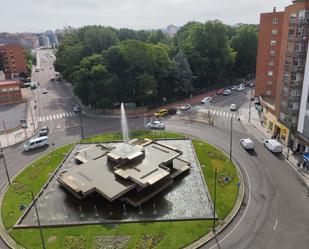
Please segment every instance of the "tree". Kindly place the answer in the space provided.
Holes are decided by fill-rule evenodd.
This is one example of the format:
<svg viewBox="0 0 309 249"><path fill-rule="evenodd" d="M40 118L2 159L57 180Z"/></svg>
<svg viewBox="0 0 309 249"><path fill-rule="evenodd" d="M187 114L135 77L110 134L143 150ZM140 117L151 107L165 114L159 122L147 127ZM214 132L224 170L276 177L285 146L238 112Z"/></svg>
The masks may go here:
<svg viewBox="0 0 309 249"><path fill-rule="evenodd" d="M169 40L168 36L164 33L163 32L162 30L154 30L156 31L151 31L149 35L148 34L147 42L150 43L156 44L159 43L169 44Z"/></svg>
<svg viewBox="0 0 309 249"><path fill-rule="evenodd" d="M248 78L252 77L255 73L258 41L258 31L256 25L241 25L237 30L237 34L231 38L231 46L237 53L236 61L233 68L234 76L242 78Z"/></svg>

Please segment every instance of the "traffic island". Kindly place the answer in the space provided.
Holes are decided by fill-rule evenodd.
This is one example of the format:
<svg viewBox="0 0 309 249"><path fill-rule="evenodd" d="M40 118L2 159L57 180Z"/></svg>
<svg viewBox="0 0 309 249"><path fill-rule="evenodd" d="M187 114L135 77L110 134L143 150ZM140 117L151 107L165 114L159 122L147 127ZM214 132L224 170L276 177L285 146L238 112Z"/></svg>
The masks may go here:
<svg viewBox="0 0 309 249"><path fill-rule="evenodd" d="M134 248L143 241L148 241L150 248L177 248L186 246L199 239L209 232L213 224L211 217L202 217L195 220L188 219L184 220L180 217L179 221L174 221L172 216L160 223L147 217L148 221L138 219L145 210L137 208L135 214L137 218L134 223L113 222L109 224L91 225L80 225L60 227L50 227L47 223L43 231L43 238L48 248L72 248L70 244L74 244L78 241L87 248L105 248L100 245L124 239L128 241L123 242L123 248ZM25 248L41 248L39 228L13 228L17 221L31 205L31 198L27 192L29 188L37 195L48 188L48 183L52 183L53 177L61 162L70 161L70 152L74 146L68 146L56 150L52 153L43 157L26 168L14 181L19 187L10 187L4 197L1 210L2 219L8 234ZM206 182L210 194L204 193L204 197L209 198L214 194L213 189L216 181L217 187L216 219L223 220L232 210L238 195L238 187L239 179L237 171L234 166L221 151L202 141L192 140L191 150L183 148L189 152L185 157L198 159L194 171L201 175L201 180ZM131 135L147 137L153 139L163 137L182 138L178 141L184 140L182 135L168 132L134 131ZM87 142L104 142L118 138L120 134L108 134L104 136L100 136L88 139ZM53 220L51 215L44 213L44 208L38 211L43 220L47 216ZM214 180L214 168L220 169L217 180ZM97 215L96 210L92 207L93 219ZM165 198L170 193L162 193L161 199ZM190 206L201 205L196 200ZM181 194L176 194L177 199L183 200ZM191 211L192 218L196 213L194 207ZM41 164L48 165L52 163L51 167L42 167ZM41 168L38 172L34 173L36 167ZM193 194L195 190L193 185L190 190ZM151 212L153 215L153 205L150 205ZM172 214L168 207L165 212ZM98 215L103 214L98 209ZM58 159L56 165L55 154ZM65 210L63 210L63 217L65 217ZM84 213L84 218L89 214ZM33 182L33 174L36 178ZM179 180L181 182L188 177ZM174 187L177 189L180 183ZM81 213L77 212L80 218Z"/></svg>

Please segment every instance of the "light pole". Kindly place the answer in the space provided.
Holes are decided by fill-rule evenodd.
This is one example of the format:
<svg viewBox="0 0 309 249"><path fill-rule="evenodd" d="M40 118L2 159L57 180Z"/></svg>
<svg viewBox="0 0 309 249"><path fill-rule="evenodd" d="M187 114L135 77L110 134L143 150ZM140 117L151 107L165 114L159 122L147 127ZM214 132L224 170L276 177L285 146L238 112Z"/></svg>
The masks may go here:
<svg viewBox="0 0 309 249"><path fill-rule="evenodd" d="M80 124L81 128L82 139L84 139L84 133L82 121L81 112L81 108L78 113L79 115Z"/></svg>
<svg viewBox="0 0 309 249"><path fill-rule="evenodd" d="M250 124L251 118L251 106L252 100L251 100L252 98L252 94L253 88L251 88L249 99L249 116L248 121Z"/></svg>
<svg viewBox="0 0 309 249"><path fill-rule="evenodd" d="M233 124L233 116L231 117L230 126L230 148L229 159L231 162L232 156L232 138Z"/></svg>
<svg viewBox="0 0 309 249"><path fill-rule="evenodd" d="M34 206L37 219L40 233L41 240L42 244L42 248L45 249L46 249L45 243L42 230L40 221L37 208L36 203L37 200L34 199L34 196L32 191L30 191L32 200Z"/></svg>
<svg viewBox="0 0 309 249"><path fill-rule="evenodd" d="M215 235L215 227L216 223L215 225L216 221L215 223L216 219L216 211L215 213L216 207L216 193L217 177L217 168L216 166L214 176L215 180L214 185L214 200L213 215L213 232Z"/></svg>
<svg viewBox="0 0 309 249"><path fill-rule="evenodd" d="M6 162L2 146L1 141L0 142L0 159L2 156L3 160L5 169L9 185L11 185L11 181L9 175Z"/></svg>

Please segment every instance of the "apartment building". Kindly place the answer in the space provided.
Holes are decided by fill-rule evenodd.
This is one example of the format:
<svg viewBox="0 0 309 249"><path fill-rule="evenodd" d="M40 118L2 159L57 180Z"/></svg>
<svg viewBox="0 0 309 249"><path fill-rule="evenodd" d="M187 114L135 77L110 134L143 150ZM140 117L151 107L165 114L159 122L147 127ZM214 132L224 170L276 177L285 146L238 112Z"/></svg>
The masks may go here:
<svg viewBox="0 0 309 249"><path fill-rule="evenodd" d="M295 0L281 12L276 12L276 9L269 13L265 13L261 14L260 22L259 41L256 74L256 96L260 96L260 101L263 107L264 124L271 133L287 145L293 146L294 150L306 151L306 144L299 138L308 132L305 127L305 116L300 113L301 102L307 102L307 97L304 101L302 94L303 90L309 90L305 87L309 82L305 80L307 63L306 62L308 42L309 26L309 0ZM301 122L303 125L298 127Z"/></svg>
<svg viewBox="0 0 309 249"><path fill-rule="evenodd" d="M26 55L24 49L21 45L17 44L9 44L3 45L5 44L0 45L0 55L6 79L17 79L20 75L27 76L28 76Z"/></svg>

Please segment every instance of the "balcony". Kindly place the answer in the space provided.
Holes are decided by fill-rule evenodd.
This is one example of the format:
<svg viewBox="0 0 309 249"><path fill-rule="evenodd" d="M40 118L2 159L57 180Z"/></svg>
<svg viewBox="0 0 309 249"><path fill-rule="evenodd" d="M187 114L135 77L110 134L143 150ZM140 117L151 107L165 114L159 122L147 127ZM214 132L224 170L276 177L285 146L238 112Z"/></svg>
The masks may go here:
<svg viewBox="0 0 309 249"><path fill-rule="evenodd" d="M284 92L282 89L281 92L281 97L291 103L291 102L295 102L299 103L301 98L301 96L297 96L289 94L290 93Z"/></svg>
<svg viewBox="0 0 309 249"><path fill-rule="evenodd" d="M291 72L299 73L300 72L304 72L304 66L297 66L285 65L284 68L286 71Z"/></svg>
<svg viewBox="0 0 309 249"><path fill-rule="evenodd" d="M302 35L300 36L288 36L288 41L291 42L305 42L303 43L307 42L308 38L306 35Z"/></svg>
<svg viewBox="0 0 309 249"><path fill-rule="evenodd" d="M299 20L295 19L290 19L289 24L291 26L298 25L302 26L305 25L309 25L309 19L307 16L306 18L300 19Z"/></svg>
<svg viewBox="0 0 309 249"><path fill-rule="evenodd" d="M286 51L286 56L291 57L305 57L306 55L306 50L297 51L293 50L289 50L291 51Z"/></svg>

